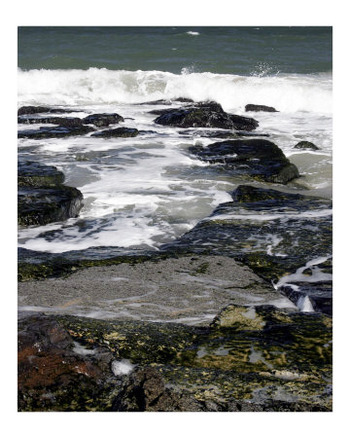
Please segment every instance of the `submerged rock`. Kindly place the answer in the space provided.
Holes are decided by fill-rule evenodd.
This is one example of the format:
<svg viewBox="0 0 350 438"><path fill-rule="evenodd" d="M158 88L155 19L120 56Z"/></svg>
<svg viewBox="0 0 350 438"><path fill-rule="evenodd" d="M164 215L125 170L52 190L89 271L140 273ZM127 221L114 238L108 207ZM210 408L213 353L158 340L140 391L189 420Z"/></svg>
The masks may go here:
<svg viewBox="0 0 350 438"><path fill-rule="evenodd" d="M247 307L227 306L215 319L210 327L198 328L176 324L107 321L68 316L22 315L19 320L18 393L20 411L279 411L328 411L332 409L331 380L332 349L331 344L332 327L330 318L319 314L310 315L281 311L271 306Z"/></svg>
<svg viewBox="0 0 350 438"><path fill-rule="evenodd" d="M52 166L47 166L33 162L20 162L18 168L18 224L23 226L38 225L43 225L52 222L65 220L71 217L76 217L82 207L82 194L78 189L63 185L64 175Z"/></svg>
<svg viewBox="0 0 350 438"><path fill-rule="evenodd" d="M237 176L249 176L259 180L284 184L293 179L299 177L298 169L285 156L282 150L276 145L270 141L262 139L241 139L239 140L228 140L211 144L206 147L198 146L189 147L189 151L203 161L216 165L223 169L228 173Z"/></svg>
<svg viewBox="0 0 350 438"><path fill-rule="evenodd" d="M302 141L298 143L293 147L296 149L316 150L319 150L320 148L316 146L316 145L311 142L307 141Z"/></svg>
<svg viewBox="0 0 350 438"><path fill-rule="evenodd" d="M159 117L153 121L157 124L186 128L191 127L204 127L230 129L250 131L255 129L258 126L258 122L254 119L226 113L218 103L214 102L201 102L191 106L182 107L177 109L161 110Z"/></svg>
<svg viewBox="0 0 350 438"><path fill-rule="evenodd" d="M279 112L274 108L269 106L252 104L247 104L245 107L245 111L248 112L261 112L259 111L266 112Z"/></svg>

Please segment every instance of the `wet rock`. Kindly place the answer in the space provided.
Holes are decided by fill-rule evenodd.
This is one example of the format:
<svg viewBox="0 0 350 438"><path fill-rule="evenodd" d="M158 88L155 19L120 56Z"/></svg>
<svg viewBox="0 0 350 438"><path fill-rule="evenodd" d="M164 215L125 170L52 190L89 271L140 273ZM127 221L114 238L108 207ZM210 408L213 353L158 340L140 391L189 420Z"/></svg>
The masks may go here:
<svg viewBox="0 0 350 438"><path fill-rule="evenodd" d="M90 411L95 410L104 411L110 409L114 397L113 393L117 380L110 369L113 356L105 347L86 348L73 341L67 330L54 319L40 314L29 316L20 316L18 330L18 411Z"/></svg>
<svg viewBox="0 0 350 438"><path fill-rule="evenodd" d="M83 124L92 124L98 127L105 127L110 125L111 124L116 124L125 120L124 119L123 117L116 113L111 113L113 114L93 114L82 119Z"/></svg>
<svg viewBox="0 0 350 438"><path fill-rule="evenodd" d="M111 410L119 411L140 412L146 411L151 412L165 412L188 411L196 412L205 410L203 405L194 398L184 394L179 394L173 390L165 386L165 382L161 374L157 369L150 367L145 367L135 372L129 377L128 382L124 385L123 389L116 399Z"/></svg>
<svg viewBox="0 0 350 438"><path fill-rule="evenodd" d="M245 107L245 111L248 112L278 112L275 108L268 106L263 105L247 104Z"/></svg>
<svg viewBox="0 0 350 438"><path fill-rule="evenodd" d="M55 114L62 113L66 113L77 112L80 110L76 110L64 108L59 108L40 106L23 106L18 109L18 115L27 115L31 114L48 113L57 113Z"/></svg>
<svg viewBox="0 0 350 438"><path fill-rule="evenodd" d="M168 99L161 99L153 101L143 102L138 105L169 105L173 103L174 102L193 103L194 102L192 99L188 98L184 98L178 97L180 98Z"/></svg>
<svg viewBox="0 0 350 438"><path fill-rule="evenodd" d="M18 187L39 187L43 186L47 187L51 186L55 186L64 182L64 176L62 172L58 171L56 167L44 165L37 162L25 161L18 161Z"/></svg>
<svg viewBox="0 0 350 438"><path fill-rule="evenodd" d="M36 225L43 225L52 222L65 220L71 217L76 217L82 207L82 201L83 197L81 193L78 189L64 185L64 175L52 166L46 166L38 163L28 162L20 162L18 168L18 224L23 226Z"/></svg>
<svg viewBox="0 0 350 438"><path fill-rule="evenodd" d="M308 312L313 311L325 313L325 314L332 315L332 281L304 282L297 281L290 285L282 285L279 290L285 295L302 310Z"/></svg>
<svg viewBox="0 0 350 438"><path fill-rule="evenodd" d="M328 411L332 409L331 381L332 349L331 344L332 329L331 318L320 314L307 314L282 311L270 306L226 306L208 328L196 328L174 324L107 321L79 317L31 315L19 318L19 411L89 410L142 411ZM134 365L122 375L113 374L113 361L127 358Z"/></svg>
<svg viewBox="0 0 350 438"><path fill-rule="evenodd" d="M294 146L295 149L312 150L317 150L321 149L314 144L314 143L307 141L302 141L298 143Z"/></svg>
<svg viewBox="0 0 350 438"><path fill-rule="evenodd" d="M101 131L92 134L92 137L106 138L119 137L133 137L137 136L139 133L138 129L122 127L118 128Z"/></svg>
<svg viewBox="0 0 350 438"><path fill-rule="evenodd" d="M284 184L293 179L299 177L299 172L295 165L290 162L279 147L270 141L262 139L245 139L241 140L228 140L211 144L206 147L198 146L189 147L189 151L203 161L216 165L229 174L247 176L252 177L259 180Z"/></svg>
<svg viewBox="0 0 350 438"><path fill-rule="evenodd" d="M225 130L219 130L215 131L211 130L207 130L203 129L189 129L177 132L179 134L191 138L197 137L214 138L234 138L236 139L242 137L269 137L269 134L259 133L255 133L239 131Z"/></svg>
<svg viewBox="0 0 350 438"><path fill-rule="evenodd" d="M18 138L40 139L49 138L58 138L71 136L84 135L94 131L95 130L91 127L83 125L66 126L60 125L62 126L48 127L41 127L37 130L23 130L18 132Z"/></svg>
<svg viewBox="0 0 350 438"><path fill-rule="evenodd" d="M82 119L78 118L68 117L50 117L28 116L19 116L18 119L18 123L27 124L50 124L57 125L69 128L74 128L82 126Z"/></svg>
<svg viewBox="0 0 350 438"><path fill-rule="evenodd" d="M186 128L191 127L204 127L230 129L249 131L253 130L258 126L258 122L254 119L226 113L218 103L214 102L201 102L192 106L188 106L175 109L161 110L160 116L153 121L157 124Z"/></svg>
<svg viewBox="0 0 350 438"><path fill-rule="evenodd" d="M201 221L190 231L174 242L163 246L162 250L173 251L194 252L200 254L207 253L232 257L248 265L253 271L266 280L282 286L291 283L296 285L302 282L314 282L320 277L329 281L331 269L332 239L332 205L331 200L294 194L268 189L262 189L250 186L240 186L232 193L233 201L219 205L209 217ZM329 299L329 287L327 287L324 299ZM314 270L314 277L309 274L308 269Z"/></svg>

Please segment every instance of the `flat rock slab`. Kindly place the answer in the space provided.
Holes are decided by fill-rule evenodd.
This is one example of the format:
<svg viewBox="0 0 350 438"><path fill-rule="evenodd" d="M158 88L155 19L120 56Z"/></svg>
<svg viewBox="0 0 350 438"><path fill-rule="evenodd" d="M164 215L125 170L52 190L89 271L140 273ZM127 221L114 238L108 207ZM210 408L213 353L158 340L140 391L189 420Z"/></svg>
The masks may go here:
<svg viewBox="0 0 350 438"><path fill-rule="evenodd" d="M42 281L29 281L18 284L19 309L81 315L102 318L130 319L148 321L167 321L201 325L210 322L222 307L230 303L245 305L260 305L269 303L281 307L295 307L290 301L281 295L268 283L257 276L247 267L235 262L232 258L219 256L205 256L197 257L186 256L178 258L171 258L155 262L147 261L134 264L124 263L113 266L101 266L82 269L65 278L53 278Z"/></svg>

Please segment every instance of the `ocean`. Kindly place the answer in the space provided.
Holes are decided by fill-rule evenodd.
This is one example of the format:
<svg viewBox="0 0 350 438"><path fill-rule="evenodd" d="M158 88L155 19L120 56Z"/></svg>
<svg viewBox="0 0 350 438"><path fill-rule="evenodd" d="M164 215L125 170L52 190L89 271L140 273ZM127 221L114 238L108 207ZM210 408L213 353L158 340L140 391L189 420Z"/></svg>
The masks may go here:
<svg viewBox="0 0 350 438"><path fill-rule="evenodd" d="M301 177L285 185L252 181L252 185L328 198L332 198L332 27L198 27L20 27L18 33L18 106L41 105L74 109L74 117L84 117L96 113L118 113L126 120L118 125L145 131L144 135L138 137L100 139L90 135L40 140L22 138L18 140L18 157L55 166L65 174L65 184L78 188L84 196L84 205L79 217L43 226L18 227L18 245L27 249L55 253L107 246L128 249L157 250L161 245L172 242L191 229L202 219L208 216L219 204L233 200L230 194L243 180L214 171L208 165L189 153L189 146L213 144L213 139L202 137L198 134L186 135L178 128L156 125L151 110L169 108L169 104L158 105L153 102L161 99L173 102L173 106L182 106L177 97L203 101L210 100L220 103L226 112L255 118L259 123L256 134L266 134L299 169ZM273 106L278 112L247 113L244 107L248 104ZM302 139L314 143L319 149L314 151L293 149ZM19 129L37 129L31 125L20 125Z"/></svg>

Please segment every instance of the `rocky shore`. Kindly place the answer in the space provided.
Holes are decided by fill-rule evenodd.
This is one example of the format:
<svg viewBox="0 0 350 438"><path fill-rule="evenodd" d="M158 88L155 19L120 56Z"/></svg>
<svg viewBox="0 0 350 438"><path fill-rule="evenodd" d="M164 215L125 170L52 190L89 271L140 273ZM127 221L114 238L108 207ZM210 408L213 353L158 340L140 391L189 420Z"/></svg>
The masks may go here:
<svg viewBox="0 0 350 438"><path fill-rule="evenodd" d="M188 152L212 166L218 172L242 177L242 184L231 194L232 201L220 205L186 234L156 251L130 250L106 247L55 254L20 249L18 259L18 297L19 301L18 342L18 410L24 411L331 411L332 405L332 206L329 200L288 192L285 184L301 175L276 144L253 133L258 125L258 120L226 113L216 102L195 102L183 100L181 107L155 111L154 124L186 128L182 135L214 138L212 145L190 147ZM18 167L18 226L41 225L77 216L84 201L78 189L64 185L64 175L52 166L21 160ZM31 125L46 124L50 126L19 131L18 136L37 140L65 136L128 137L144 134L136 129L114 126L126 119L116 113L91 115L83 119L61 116L72 111L45 107L21 107L18 112L19 122ZM249 104L246 111L275 113L275 108ZM315 148L306 142L296 147Z"/></svg>

